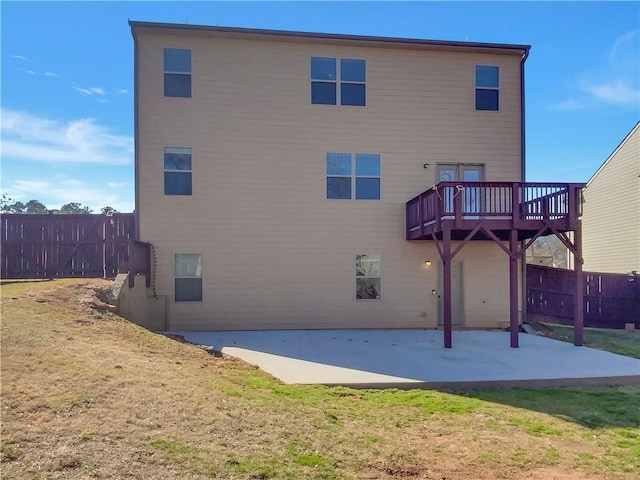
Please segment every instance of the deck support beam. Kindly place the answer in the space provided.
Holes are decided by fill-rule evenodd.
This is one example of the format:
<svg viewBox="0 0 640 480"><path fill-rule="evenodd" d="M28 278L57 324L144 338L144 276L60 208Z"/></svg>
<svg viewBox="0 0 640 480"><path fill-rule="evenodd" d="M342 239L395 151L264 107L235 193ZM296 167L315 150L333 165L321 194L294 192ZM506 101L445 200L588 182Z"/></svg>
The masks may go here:
<svg viewBox="0 0 640 480"><path fill-rule="evenodd" d="M574 269L576 274L575 287L574 310L574 346L583 346L584 312L584 282L583 269L582 242L581 221L577 220L577 227L574 231L574 245L575 251L573 252L574 258Z"/></svg>
<svg viewBox="0 0 640 480"><path fill-rule="evenodd" d="M518 348L519 344L518 332L519 328L518 307L519 307L518 296L518 230L514 228L510 231L509 244L509 248L510 252L509 257L510 298L510 346L513 348Z"/></svg>
<svg viewBox="0 0 640 480"><path fill-rule="evenodd" d="M452 259L451 250L451 227L448 223L444 226L442 246L442 253L441 258L443 266L443 313L444 335L444 348L452 348L452 309L451 296L452 292L451 285L451 263Z"/></svg>

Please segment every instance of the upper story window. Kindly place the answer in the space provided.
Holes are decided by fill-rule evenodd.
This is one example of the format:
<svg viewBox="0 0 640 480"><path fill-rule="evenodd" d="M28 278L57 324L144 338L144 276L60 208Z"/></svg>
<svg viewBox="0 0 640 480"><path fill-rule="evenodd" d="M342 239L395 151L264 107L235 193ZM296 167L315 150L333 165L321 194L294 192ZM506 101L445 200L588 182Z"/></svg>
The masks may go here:
<svg viewBox="0 0 640 480"><path fill-rule="evenodd" d="M499 111L499 67L495 66L485 66L477 65L475 72L476 102L476 110L484 110Z"/></svg>
<svg viewBox="0 0 640 480"><path fill-rule="evenodd" d="M325 57L311 57L311 104L366 106L366 61L359 59L340 59Z"/></svg>
<svg viewBox="0 0 640 480"><path fill-rule="evenodd" d="M381 158L379 154L371 154L355 153L355 162L352 161L353 157L352 153L326 153L326 194L328 199L353 199L364 200L368 199L377 200L381 199Z"/></svg>
<svg viewBox="0 0 640 480"><path fill-rule="evenodd" d="M191 49L164 48L164 96L171 97L191 97Z"/></svg>
<svg viewBox="0 0 640 480"><path fill-rule="evenodd" d="M164 147L164 191L165 195L192 195L192 148L187 148Z"/></svg>

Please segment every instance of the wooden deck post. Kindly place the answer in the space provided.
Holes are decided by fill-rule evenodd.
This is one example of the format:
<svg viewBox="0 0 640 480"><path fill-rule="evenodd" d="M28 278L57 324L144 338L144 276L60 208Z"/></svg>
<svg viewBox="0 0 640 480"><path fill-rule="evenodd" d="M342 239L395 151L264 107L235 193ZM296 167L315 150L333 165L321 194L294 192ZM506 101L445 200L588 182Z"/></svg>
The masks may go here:
<svg viewBox="0 0 640 480"><path fill-rule="evenodd" d="M519 344L518 329L519 331L518 306L518 233L518 229L512 228L510 232L509 243L509 249L510 253L509 258L510 297L510 346L513 348L518 348Z"/></svg>
<svg viewBox="0 0 640 480"><path fill-rule="evenodd" d="M451 297L452 293L451 288L451 227L448 222L446 222L443 233L442 255L443 271L443 313L444 335L444 348L452 348L452 318Z"/></svg>
<svg viewBox="0 0 640 480"><path fill-rule="evenodd" d="M574 346L583 346L584 311L584 283L583 266L581 221L577 220L577 227L574 231L574 245L575 249L574 258L574 268L576 276L575 285L574 308Z"/></svg>

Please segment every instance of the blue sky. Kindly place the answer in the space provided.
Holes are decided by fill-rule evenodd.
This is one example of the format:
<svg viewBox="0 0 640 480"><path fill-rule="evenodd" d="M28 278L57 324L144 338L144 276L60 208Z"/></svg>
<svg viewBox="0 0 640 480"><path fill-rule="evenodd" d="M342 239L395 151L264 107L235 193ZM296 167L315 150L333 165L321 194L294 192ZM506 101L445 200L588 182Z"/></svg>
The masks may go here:
<svg viewBox="0 0 640 480"><path fill-rule="evenodd" d="M533 45L526 66L527 181L586 181L612 152L640 118L640 2L226 2L5 2L0 3L1 27L1 192L17 200L39 199L52 209L74 200L97 210L108 204L123 212L134 210L133 147L133 43L127 20L134 20L448 40L527 44Z"/></svg>

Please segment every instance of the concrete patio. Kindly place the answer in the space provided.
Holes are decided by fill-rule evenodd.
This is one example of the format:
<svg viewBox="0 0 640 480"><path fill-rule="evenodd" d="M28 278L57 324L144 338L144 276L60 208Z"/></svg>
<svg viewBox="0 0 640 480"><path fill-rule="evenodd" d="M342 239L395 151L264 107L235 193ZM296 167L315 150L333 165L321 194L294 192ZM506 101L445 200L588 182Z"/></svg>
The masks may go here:
<svg viewBox="0 0 640 480"><path fill-rule="evenodd" d="M259 367L287 384L310 384L339 385L357 388L421 388L444 389L528 386L533 387L583 385L640 385L640 360L529 334L520 334L520 348L509 348L509 333L491 331L453 331L453 349L443 348L443 332L435 330L274 330L269 331L218 331L196 332L176 331L167 333L181 335L189 342L210 347Z"/></svg>

